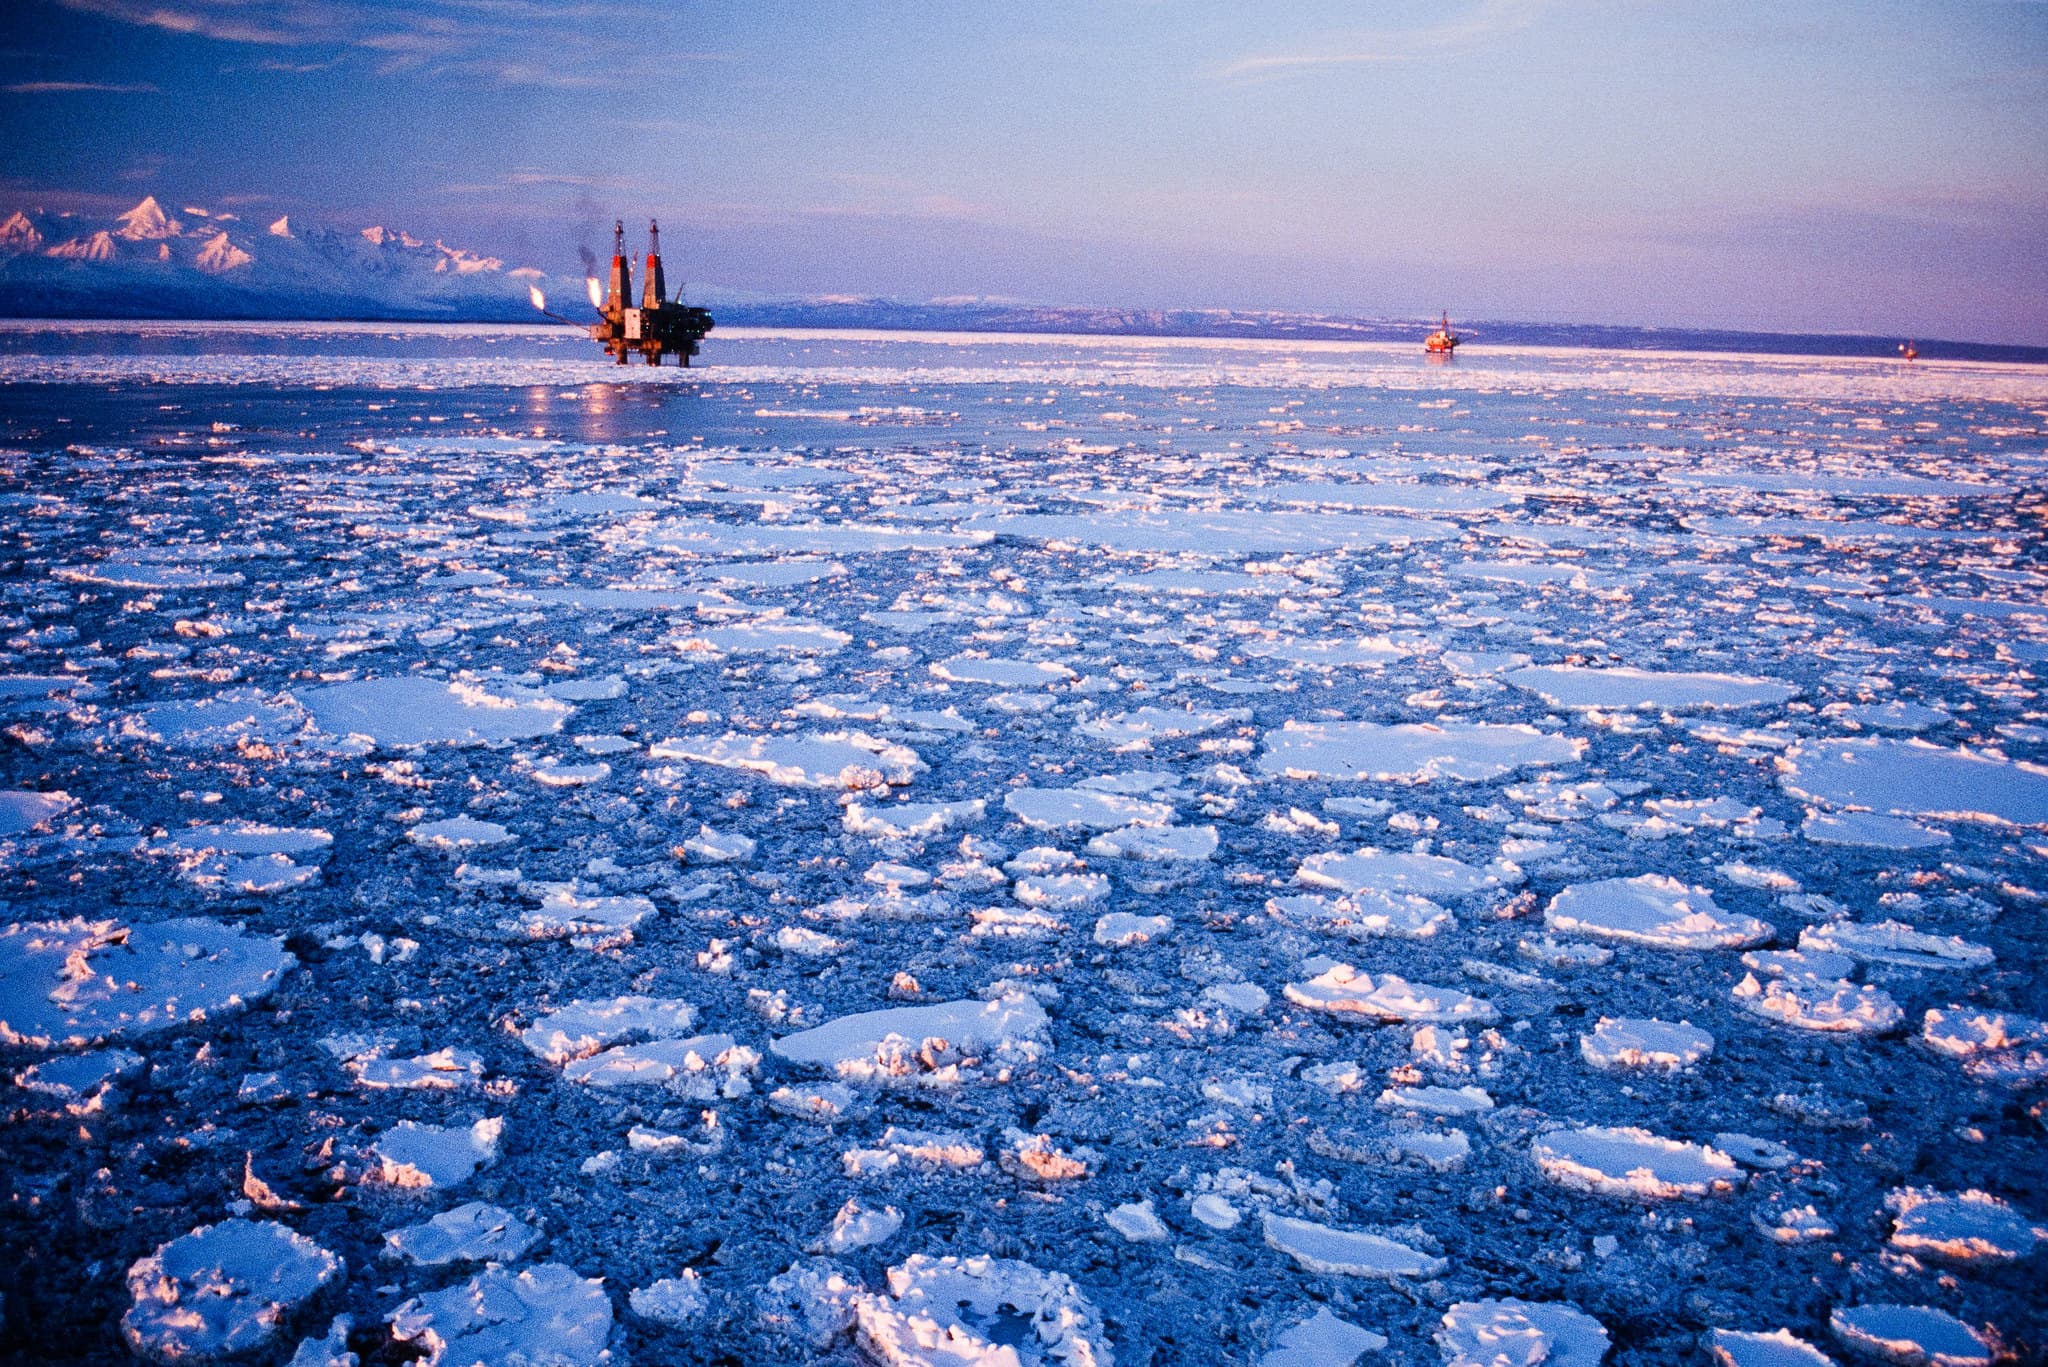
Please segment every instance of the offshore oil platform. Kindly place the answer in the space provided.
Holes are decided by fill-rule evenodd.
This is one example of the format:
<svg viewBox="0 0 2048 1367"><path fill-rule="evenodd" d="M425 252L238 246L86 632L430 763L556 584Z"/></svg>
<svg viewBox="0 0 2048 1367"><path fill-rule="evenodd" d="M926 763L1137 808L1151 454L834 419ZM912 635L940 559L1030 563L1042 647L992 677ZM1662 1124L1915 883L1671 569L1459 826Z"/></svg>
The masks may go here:
<svg viewBox="0 0 2048 1367"><path fill-rule="evenodd" d="M602 315L599 321L588 325L589 333L621 365L627 364L630 355L637 352L651 365L661 365L663 355L673 353L685 368L698 352L700 342L715 326L707 310L683 304L680 297L668 300L659 246L658 222L650 221L650 242L645 264L644 289L639 307L631 307L630 269L625 251L623 221L615 222L615 240L608 294L600 303L592 280L592 301Z"/></svg>

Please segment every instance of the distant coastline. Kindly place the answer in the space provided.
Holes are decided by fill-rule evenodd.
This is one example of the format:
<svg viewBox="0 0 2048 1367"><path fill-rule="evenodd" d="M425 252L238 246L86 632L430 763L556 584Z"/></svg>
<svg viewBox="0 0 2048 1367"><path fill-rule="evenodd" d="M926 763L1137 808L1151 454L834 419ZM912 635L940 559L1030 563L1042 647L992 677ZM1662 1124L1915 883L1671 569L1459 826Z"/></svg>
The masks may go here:
<svg viewBox="0 0 2048 1367"><path fill-rule="evenodd" d="M1419 343L1434 320L1423 318L1369 318L1301 312L1195 309L1168 310L1005 304L914 303L882 299L723 299L709 291L702 300L723 327L1098 336L1198 339ZM295 301L257 296L224 302L216 289L205 300L169 295L150 301L75 298L37 309L0 279L0 318L16 323L183 322L410 324L528 324L538 321L530 308L481 300L459 308L348 308L342 299L332 308L291 308ZM1802 333L1460 319L1458 327L1476 353L1490 346L1547 347L1620 351L1671 351L1895 359L1900 338L1860 334ZM2048 365L2048 347L1918 337L1919 359Z"/></svg>

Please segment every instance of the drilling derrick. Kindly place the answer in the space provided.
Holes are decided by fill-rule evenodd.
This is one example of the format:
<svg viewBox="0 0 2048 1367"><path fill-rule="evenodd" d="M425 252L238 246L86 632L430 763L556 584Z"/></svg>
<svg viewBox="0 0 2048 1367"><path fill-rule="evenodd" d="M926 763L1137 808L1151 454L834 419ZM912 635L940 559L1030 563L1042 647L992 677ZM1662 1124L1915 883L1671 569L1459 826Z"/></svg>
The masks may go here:
<svg viewBox="0 0 2048 1367"><path fill-rule="evenodd" d="M663 354L674 353L681 365L688 366L701 341L715 324L706 310L666 299L666 283L659 252L658 223L650 221L650 248L646 258L643 295L639 307L630 306L631 293L629 264L625 253L623 221L615 223L615 240L609 292L601 311L601 320L590 327L591 334L620 365L626 365L632 352L641 354L649 365L660 365Z"/></svg>

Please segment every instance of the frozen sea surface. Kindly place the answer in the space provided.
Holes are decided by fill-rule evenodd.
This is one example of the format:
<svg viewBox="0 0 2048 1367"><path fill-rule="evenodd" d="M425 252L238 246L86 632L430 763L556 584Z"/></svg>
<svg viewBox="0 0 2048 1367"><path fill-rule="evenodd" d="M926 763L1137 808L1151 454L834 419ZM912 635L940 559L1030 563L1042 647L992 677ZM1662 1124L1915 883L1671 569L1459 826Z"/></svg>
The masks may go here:
<svg viewBox="0 0 2048 1367"><path fill-rule="evenodd" d="M2021 366L1497 349L1443 364L1380 345L717 332L692 372L594 365L572 334L527 328L0 327L0 1019L0 1358L114 1363L232 1344L270 1365L549 1353L566 1362L1131 1364L1549 1362L2029 1360L2048 1350L2048 926L2048 371Z"/></svg>

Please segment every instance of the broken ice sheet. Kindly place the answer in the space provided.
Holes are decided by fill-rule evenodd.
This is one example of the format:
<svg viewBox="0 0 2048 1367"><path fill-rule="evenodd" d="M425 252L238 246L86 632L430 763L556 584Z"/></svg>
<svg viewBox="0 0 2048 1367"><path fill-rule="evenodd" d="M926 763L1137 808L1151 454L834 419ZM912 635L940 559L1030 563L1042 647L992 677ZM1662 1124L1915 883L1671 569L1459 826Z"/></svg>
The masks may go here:
<svg viewBox="0 0 2048 1367"><path fill-rule="evenodd" d="M209 1361L246 1355L264 1349L279 1338L289 1317L327 1286L345 1277L343 1261L315 1242L274 1222L231 1219L167 1242L129 1268L126 1281L133 1303L121 1319L122 1334L133 1352L160 1362Z"/></svg>
<svg viewBox="0 0 2048 1367"><path fill-rule="evenodd" d="M367 1174L371 1180L388 1186L414 1191L454 1187L498 1160L504 1125L503 1118L481 1119L468 1126L436 1126L402 1119L372 1142L368 1155L372 1162Z"/></svg>
<svg viewBox="0 0 2048 1367"><path fill-rule="evenodd" d="M502 1208L480 1202L469 1202L435 1216L424 1223L386 1232L384 1238L388 1255L416 1265L439 1266L460 1262L514 1262L525 1255L540 1238L540 1232Z"/></svg>
<svg viewBox="0 0 2048 1367"><path fill-rule="evenodd" d="M600 1367L612 1359L607 1346L613 1328L613 1305L599 1278L583 1278L571 1268L557 1264L541 1264L517 1270L492 1265L467 1281L405 1301L388 1317L393 1340L419 1350L427 1367L463 1367L477 1363L547 1363L557 1367Z"/></svg>

